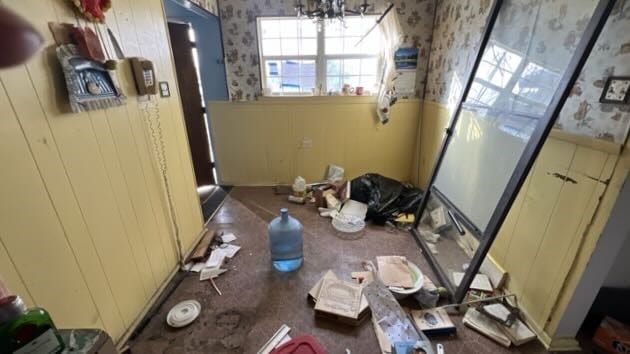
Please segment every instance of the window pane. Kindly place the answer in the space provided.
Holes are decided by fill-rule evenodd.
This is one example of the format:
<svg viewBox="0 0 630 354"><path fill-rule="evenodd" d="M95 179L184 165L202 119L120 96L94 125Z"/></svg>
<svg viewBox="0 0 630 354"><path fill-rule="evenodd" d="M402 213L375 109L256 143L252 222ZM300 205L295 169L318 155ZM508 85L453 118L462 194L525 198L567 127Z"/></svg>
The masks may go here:
<svg viewBox="0 0 630 354"><path fill-rule="evenodd" d="M343 39L341 38L327 38L325 42L325 53L328 54L343 54Z"/></svg>
<svg viewBox="0 0 630 354"><path fill-rule="evenodd" d="M280 35L280 22L277 20L261 20L261 24L262 38L278 38Z"/></svg>
<svg viewBox="0 0 630 354"><path fill-rule="evenodd" d="M346 59L344 60L343 69L343 74L346 75L360 75L361 73L361 59Z"/></svg>
<svg viewBox="0 0 630 354"><path fill-rule="evenodd" d="M341 37L343 34L343 25L338 21L334 21L331 23L327 22L325 25L325 35L327 38L330 37Z"/></svg>
<svg viewBox="0 0 630 354"><path fill-rule="evenodd" d="M358 46L356 46L356 44L359 40L361 38L357 37L345 37L344 40L344 54L361 54L362 52L363 43ZM370 54L374 54L372 53L367 53Z"/></svg>
<svg viewBox="0 0 630 354"><path fill-rule="evenodd" d="M367 90L374 90L376 86L376 76L361 76L360 81L360 85L362 86Z"/></svg>
<svg viewBox="0 0 630 354"><path fill-rule="evenodd" d="M299 54L298 49L298 40L296 39L284 39L284 37L281 41L282 49L282 55L297 55Z"/></svg>
<svg viewBox="0 0 630 354"><path fill-rule="evenodd" d="M307 37L316 38L317 36L317 27L315 23L311 20L302 20L301 22L300 20L301 32L301 36L303 37Z"/></svg>
<svg viewBox="0 0 630 354"><path fill-rule="evenodd" d="M275 61L266 61L266 72L267 76L273 77L276 76L280 76L282 75L281 68L281 61L277 61L273 60Z"/></svg>
<svg viewBox="0 0 630 354"><path fill-rule="evenodd" d="M341 60L328 60L327 63L327 75L331 76L339 76L341 73Z"/></svg>
<svg viewBox="0 0 630 354"><path fill-rule="evenodd" d="M271 89L273 93L277 93L282 92L282 79L278 77L268 77L266 80L267 87Z"/></svg>
<svg viewBox="0 0 630 354"><path fill-rule="evenodd" d="M282 87L284 92L299 92L300 83L299 81L299 77L295 76L297 77L283 77L282 80Z"/></svg>
<svg viewBox="0 0 630 354"><path fill-rule="evenodd" d="M343 84L348 84L352 87L360 86L360 77L358 76L346 76L345 78L344 76Z"/></svg>
<svg viewBox="0 0 630 354"><path fill-rule="evenodd" d="M263 55L267 56L272 55L280 55L282 54L281 50L280 41L279 39L263 39L262 43L263 51Z"/></svg>
<svg viewBox="0 0 630 354"><path fill-rule="evenodd" d="M308 77L301 77L300 81L301 85L301 92L313 93L313 92L315 88L315 77L311 76L306 76Z"/></svg>
<svg viewBox="0 0 630 354"><path fill-rule="evenodd" d="M300 50L300 55L316 55L317 53L317 40L315 39L302 39L301 38L299 52Z"/></svg>
<svg viewBox="0 0 630 354"><path fill-rule="evenodd" d="M374 58L370 58L372 59L362 59L361 62L361 75L377 76L378 66L378 59Z"/></svg>
<svg viewBox="0 0 630 354"><path fill-rule="evenodd" d="M295 77L299 76L299 61L291 60L286 60L282 62L282 76L286 77L289 76L295 76Z"/></svg>
<svg viewBox="0 0 630 354"><path fill-rule="evenodd" d="M372 55L378 55L381 51L381 36L374 31L372 34L361 42L359 51L361 54ZM353 45L357 43L354 41ZM357 40L358 42L358 37Z"/></svg>
<svg viewBox="0 0 630 354"><path fill-rule="evenodd" d="M316 62L313 60L302 60L300 64L300 76L316 76Z"/></svg>
<svg viewBox="0 0 630 354"><path fill-rule="evenodd" d="M346 26L343 32L344 36L353 36L360 37L364 35L368 30L364 30L364 23L368 20L360 17L349 18L345 18Z"/></svg>
<svg viewBox="0 0 630 354"><path fill-rule="evenodd" d="M297 27L298 20L292 19L283 19L279 21L280 23L280 31L281 37L287 38L294 38L298 37L298 25Z"/></svg>
<svg viewBox="0 0 630 354"><path fill-rule="evenodd" d="M331 76L327 77L327 91L334 91L338 92L341 91L341 77L335 76Z"/></svg>

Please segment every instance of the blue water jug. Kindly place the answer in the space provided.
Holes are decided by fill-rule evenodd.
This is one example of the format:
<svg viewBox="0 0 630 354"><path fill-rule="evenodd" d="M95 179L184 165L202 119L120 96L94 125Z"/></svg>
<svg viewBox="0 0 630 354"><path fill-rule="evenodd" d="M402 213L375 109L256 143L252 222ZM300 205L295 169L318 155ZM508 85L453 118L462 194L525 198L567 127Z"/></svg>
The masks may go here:
<svg viewBox="0 0 630 354"><path fill-rule="evenodd" d="M280 211L281 215L270 222L268 229L272 264L276 270L283 272L289 272L297 269L303 264L303 226L299 221L288 214L288 209L282 208Z"/></svg>

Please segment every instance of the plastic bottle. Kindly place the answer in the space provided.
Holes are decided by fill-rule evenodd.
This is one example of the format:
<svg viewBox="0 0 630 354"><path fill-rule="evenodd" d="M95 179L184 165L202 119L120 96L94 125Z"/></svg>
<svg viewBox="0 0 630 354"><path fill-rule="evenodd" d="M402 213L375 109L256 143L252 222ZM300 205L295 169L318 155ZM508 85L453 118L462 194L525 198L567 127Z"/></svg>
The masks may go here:
<svg viewBox="0 0 630 354"><path fill-rule="evenodd" d="M280 209L281 215L270 222L268 229L272 264L276 270L283 272L289 272L300 268L303 262L303 226L298 220L289 216L287 208Z"/></svg>
<svg viewBox="0 0 630 354"><path fill-rule="evenodd" d="M17 296L11 296L0 300L0 310L3 314L2 321L0 324L0 352L4 353L5 348L10 353L16 352L49 354L62 352L65 347L63 341L48 312L41 308L34 308L26 309L21 299Z"/></svg>

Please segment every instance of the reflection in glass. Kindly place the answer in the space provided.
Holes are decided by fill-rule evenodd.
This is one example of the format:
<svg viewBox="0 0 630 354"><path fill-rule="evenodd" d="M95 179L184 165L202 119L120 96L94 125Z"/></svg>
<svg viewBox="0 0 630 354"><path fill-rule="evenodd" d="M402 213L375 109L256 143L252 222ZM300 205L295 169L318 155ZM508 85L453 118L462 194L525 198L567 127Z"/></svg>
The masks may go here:
<svg viewBox="0 0 630 354"><path fill-rule="evenodd" d="M418 231L439 234L439 241L433 242L434 256L450 278L453 271L461 272L476 251L478 242L484 238L490 221L534 132L539 127L558 87L598 1L592 0L557 0L553 1L533 0L529 1L505 0L503 4L468 91L458 115L431 190L428 208L423 212ZM462 236L449 225L438 231L431 213L440 208L459 214L467 236ZM563 23L556 26L549 25L554 18ZM556 15L561 12L566 13L561 20Z"/></svg>

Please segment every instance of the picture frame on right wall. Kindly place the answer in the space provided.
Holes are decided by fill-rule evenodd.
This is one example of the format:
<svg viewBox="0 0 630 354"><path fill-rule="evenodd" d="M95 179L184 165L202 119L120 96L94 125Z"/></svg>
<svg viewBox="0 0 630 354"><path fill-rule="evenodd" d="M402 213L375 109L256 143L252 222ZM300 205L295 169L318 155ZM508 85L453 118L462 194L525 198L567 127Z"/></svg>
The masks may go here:
<svg viewBox="0 0 630 354"><path fill-rule="evenodd" d="M630 76L610 76L607 80L600 98L600 103L625 104L630 103Z"/></svg>

